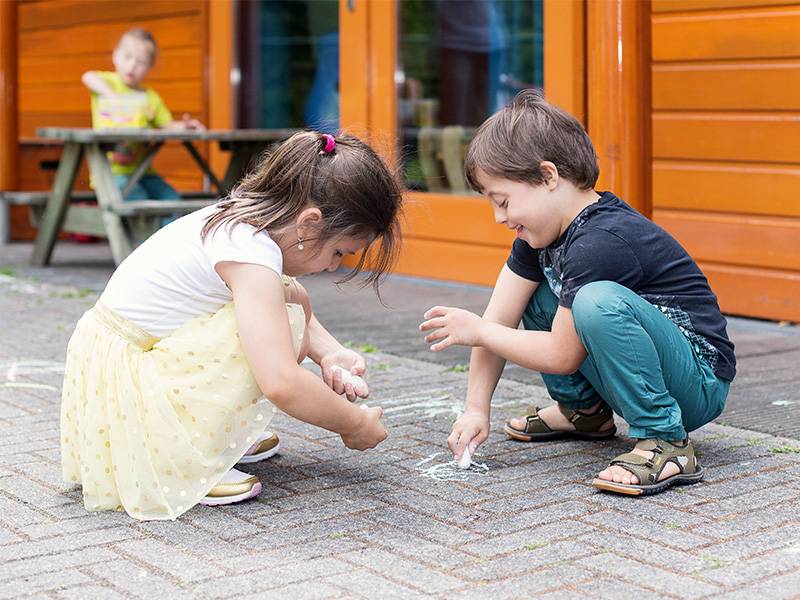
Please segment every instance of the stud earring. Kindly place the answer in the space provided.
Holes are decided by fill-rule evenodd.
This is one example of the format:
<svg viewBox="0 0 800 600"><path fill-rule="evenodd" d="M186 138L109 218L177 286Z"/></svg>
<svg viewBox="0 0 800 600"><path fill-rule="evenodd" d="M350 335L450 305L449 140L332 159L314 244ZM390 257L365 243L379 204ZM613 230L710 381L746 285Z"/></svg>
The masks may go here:
<svg viewBox="0 0 800 600"><path fill-rule="evenodd" d="M302 238L299 238L298 241L297 249L300 251L304 250L304 247Z"/></svg>

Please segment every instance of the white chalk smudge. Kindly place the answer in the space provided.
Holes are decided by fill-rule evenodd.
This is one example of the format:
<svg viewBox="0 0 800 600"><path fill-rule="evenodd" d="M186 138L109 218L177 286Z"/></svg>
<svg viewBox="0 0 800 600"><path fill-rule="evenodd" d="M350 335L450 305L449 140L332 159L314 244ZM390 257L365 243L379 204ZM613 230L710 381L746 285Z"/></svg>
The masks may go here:
<svg viewBox="0 0 800 600"><path fill-rule="evenodd" d="M775 406L787 406L797 403L794 401L782 400L780 401L773 401L771 404Z"/></svg>
<svg viewBox="0 0 800 600"><path fill-rule="evenodd" d="M484 463L472 462L469 468L465 469L460 468L455 460L450 460L443 463L430 464L439 456L444 454L449 456L449 453L437 452L414 465L421 476L430 478L439 481L468 481L471 474L481 475L486 475L489 471L489 467ZM422 468L425 464L430 466Z"/></svg>

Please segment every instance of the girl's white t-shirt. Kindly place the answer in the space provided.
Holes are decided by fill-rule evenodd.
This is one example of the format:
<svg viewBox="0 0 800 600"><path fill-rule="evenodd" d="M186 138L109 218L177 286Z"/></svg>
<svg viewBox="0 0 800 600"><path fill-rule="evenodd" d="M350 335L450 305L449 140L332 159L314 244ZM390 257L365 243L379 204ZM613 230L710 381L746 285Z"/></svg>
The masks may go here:
<svg viewBox="0 0 800 600"><path fill-rule="evenodd" d="M121 263L112 276L100 299L104 304L157 338L163 338L194 317L213 314L233 299L231 291L214 269L218 262L230 261L263 265L281 275L283 263L281 250L265 231L255 233L255 228L246 224L237 224L229 231L228 223L219 227L203 241L200 232L207 218L217 209L215 204L180 218L164 227L149 238Z"/></svg>

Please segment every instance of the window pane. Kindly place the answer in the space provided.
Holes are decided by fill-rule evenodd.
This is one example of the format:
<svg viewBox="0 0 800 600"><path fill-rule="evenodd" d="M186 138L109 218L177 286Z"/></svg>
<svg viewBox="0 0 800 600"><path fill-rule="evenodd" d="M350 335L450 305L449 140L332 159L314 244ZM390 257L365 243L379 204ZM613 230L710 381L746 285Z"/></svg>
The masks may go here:
<svg viewBox="0 0 800 600"><path fill-rule="evenodd" d="M241 80L239 108L239 126L254 128L299 128L308 127L327 132L337 131L339 123L339 47L338 0L257 0L238 3L239 49Z"/></svg>
<svg viewBox="0 0 800 600"><path fill-rule="evenodd" d="M467 189L463 176L463 152L476 127L511 100L519 90L543 85L542 34L542 0L399 0L399 97L398 102L399 138L407 182L410 188L435 192L465 193Z"/></svg>

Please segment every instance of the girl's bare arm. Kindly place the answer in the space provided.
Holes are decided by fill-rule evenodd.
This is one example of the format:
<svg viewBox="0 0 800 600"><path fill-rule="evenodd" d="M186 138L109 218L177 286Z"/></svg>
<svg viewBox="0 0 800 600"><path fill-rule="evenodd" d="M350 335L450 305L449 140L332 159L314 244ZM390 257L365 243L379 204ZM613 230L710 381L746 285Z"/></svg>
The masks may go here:
<svg viewBox="0 0 800 600"><path fill-rule="evenodd" d="M232 291L241 344L255 378L264 395L281 410L298 419L340 434L348 448L363 449L374 447L388 435L380 420L382 413L380 408L361 409L338 395L312 373L297 364L291 331L285 306L284 289L280 276L266 267L247 263L225 262L217 264L216 270Z"/></svg>

